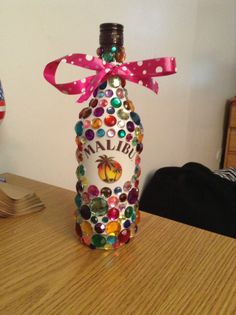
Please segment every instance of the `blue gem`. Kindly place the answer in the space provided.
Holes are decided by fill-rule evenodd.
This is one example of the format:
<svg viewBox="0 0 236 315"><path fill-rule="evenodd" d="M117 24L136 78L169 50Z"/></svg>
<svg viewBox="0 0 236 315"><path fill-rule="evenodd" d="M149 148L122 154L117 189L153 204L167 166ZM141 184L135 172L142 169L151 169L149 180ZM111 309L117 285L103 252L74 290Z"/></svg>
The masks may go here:
<svg viewBox="0 0 236 315"><path fill-rule="evenodd" d="M117 194L121 193L122 191L121 187L117 187L114 189L114 193Z"/></svg>
<svg viewBox="0 0 236 315"><path fill-rule="evenodd" d="M126 220L123 225L125 228L129 228L130 224L131 224L129 220Z"/></svg>
<svg viewBox="0 0 236 315"><path fill-rule="evenodd" d="M130 113L131 118L134 122L136 125L140 125L141 121L139 115L137 113L133 112Z"/></svg>
<svg viewBox="0 0 236 315"><path fill-rule="evenodd" d="M103 95L105 95L103 91L100 91L98 94L98 98L101 98L105 96Z"/></svg>
<svg viewBox="0 0 236 315"><path fill-rule="evenodd" d="M97 137L102 137L106 134L105 133L104 129L99 129L99 131L98 129L96 133Z"/></svg>
<svg viewBox="0 0 236 315"><path fill-rule="evenodd" d="M81 201L81 195L79 194L77 194L75 198L75 202L78 208L80 208L82 202Z"/></svg>
<svg viewBox="0 0 236 315"><path fill-rule="evenodd" d="M83 125L82 121L78 121L75 126L75 131L78 136L81 136L83 132Z"/></svg>
<svg viewBox="0 0 236 315"><path fill-rule="evenodd" d="M107 109L107 113L110 114L114 114L115 110L113 107L108 107Z"/></svg>
<svg viewBox="0 0 236 315"><path fill-rule="evenodd" d="M107 85L107 81L104 82L98 87L103 90L104 89L105 89Z"/></svg>

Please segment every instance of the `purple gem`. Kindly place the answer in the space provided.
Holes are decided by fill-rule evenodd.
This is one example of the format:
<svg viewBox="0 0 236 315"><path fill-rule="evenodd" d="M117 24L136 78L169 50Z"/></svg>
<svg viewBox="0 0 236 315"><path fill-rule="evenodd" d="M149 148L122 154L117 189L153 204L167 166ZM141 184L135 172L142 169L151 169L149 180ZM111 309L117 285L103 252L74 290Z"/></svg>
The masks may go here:
<svg viewBox="0 0 236 315"><path fill-rule="evenodd" d="M101 107L97 107L97 109L96 107L93 113L95 117L99 117L103 115L104 111L105 110Z"/></svg>
<svg viewBox="0 0 236 315"><path fill-rule="evenodd" d="M128 131L131 132L133 132L135 128L134 123L130 121L128 121L126 126Z"/></svg>
<svg viewBox="0 0 236 315"><path fill-rule="evenodd" d="M105 91L105 96L110 98L113 94L113 91L110 89L109 89Z"/></svg>
<svg viewBox="0 0 236 315"><path fill-rule="evenodd" d="M139 191L138 189L134 188L132 188L128 194L128 202L131 204L135 204L138 199Z"/></svg>
<svg viewBox="0 0 236 315"><path fill-rule="evenodd" d="M85 132L85 136L88 140L92 141L90 140L93 140L94 136L94 134L93 130L89 129Z"/></svg>
<svg viewBox="0 0 236 315"><path fill-rule="evenodd" d="M97 96L98 88L96 88L93 93L93 96L96 97Z"/></svg>

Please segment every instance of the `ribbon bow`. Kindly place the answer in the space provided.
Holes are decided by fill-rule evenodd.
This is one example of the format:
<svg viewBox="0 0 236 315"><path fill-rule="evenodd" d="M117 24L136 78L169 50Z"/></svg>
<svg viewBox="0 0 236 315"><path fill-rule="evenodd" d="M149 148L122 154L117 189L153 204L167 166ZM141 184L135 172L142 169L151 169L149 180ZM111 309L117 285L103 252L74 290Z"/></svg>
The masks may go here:
<svg viewBox="0 0 236 315"><path fill-rule="evenodd" d="M82 54L71 54L58 59L47 64L44 70L44 76L46 80L61 92L67 94L82 94L77 101L79 103L86 101L98 86L108 79L111 76L118 76L129 81L142 85L152 90L157 94L158 92L158 83L152 78L155 77L168 75L176 73L176 63L175 58L168 57L129 62L121 64L108 63L99 58L93 56ZM63 83L59 84L55 82L55 77L58 66L62 62L97 71L96 74L82 79L67 83Z"/></svg>

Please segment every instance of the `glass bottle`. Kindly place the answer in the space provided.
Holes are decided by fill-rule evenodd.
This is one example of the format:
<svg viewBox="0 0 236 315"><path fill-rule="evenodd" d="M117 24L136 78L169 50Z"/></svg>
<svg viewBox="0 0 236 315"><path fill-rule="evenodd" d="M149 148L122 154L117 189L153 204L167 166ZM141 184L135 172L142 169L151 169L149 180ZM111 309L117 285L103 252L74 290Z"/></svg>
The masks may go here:
<svg viewBox="0 0 236 315"><path fill-rule="evenodd" d="M76 172L78 181L76 187L77 193L75 201L77 207L76 214L76 231L83 243L91 248L106 249L115 249L124 244L128 243L137 231L140 215L138 203L140 168L140 154L143 149L143 127L139 116L135 111L134 103L128 98L125 80L117 76L109 76L107 81L103 83L97 88L89 102L88 106L82 109L79 114L79 120L75 125L77 147L76 154L78 165ZM97 50L97 55L106 62L121 65L125 59L125 50L123 46L123 26L115 23L100 24L100 46Z"/></svg>

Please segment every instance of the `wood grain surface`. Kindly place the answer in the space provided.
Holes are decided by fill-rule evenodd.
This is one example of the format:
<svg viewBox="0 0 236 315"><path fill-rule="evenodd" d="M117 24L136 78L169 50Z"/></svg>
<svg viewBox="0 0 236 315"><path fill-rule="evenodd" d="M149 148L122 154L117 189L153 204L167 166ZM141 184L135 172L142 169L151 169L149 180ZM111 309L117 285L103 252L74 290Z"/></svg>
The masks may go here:
<svg viewBox="0 0 236 315"><path fill-rule="evenodd" d="M221 315L236 314L236 240L155 216L143 213L138 234L130 243L115 251L92 250L79 243L74 231L74 192L9 174L5 174L8 182L34 190L46 205L46 209L41 212L17 218L0 219L0 315L102 315L110 314L156 315L200 314Z"/></svg>

